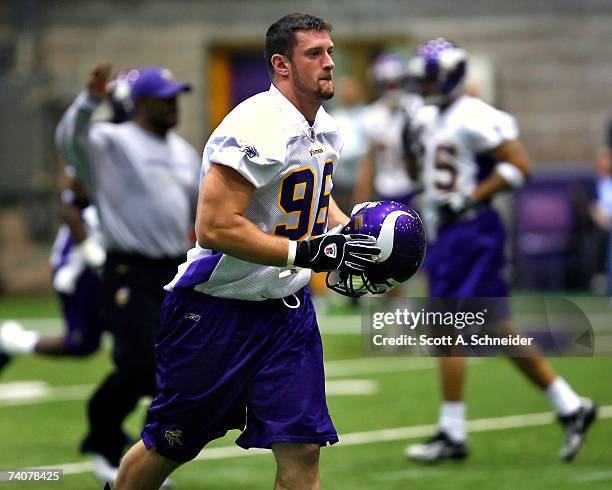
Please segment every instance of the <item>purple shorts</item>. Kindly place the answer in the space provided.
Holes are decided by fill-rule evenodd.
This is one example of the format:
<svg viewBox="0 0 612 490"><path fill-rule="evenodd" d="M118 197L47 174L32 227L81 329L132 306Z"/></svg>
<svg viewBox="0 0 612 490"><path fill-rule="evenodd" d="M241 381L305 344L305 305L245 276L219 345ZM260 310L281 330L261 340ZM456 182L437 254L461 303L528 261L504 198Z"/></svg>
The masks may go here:
<svg viewBox="0 0 612 490"><path fill-rule="evenodd" d="M89 355L98 349L103 329L103 319L101 313L100 282L95 272L87 267L80 276L74 294L58 293L60 300L67 330L65 336L65 343L73 355Z"/></svg>
<svg viewBox="0 0 612 490"><path fill-rule="evenodd" d="M322 345L314 308L307 288L295 293L302 303L298 309L289 309L280 299L257 302L218 298L187 290L168 293L163 305L161 327L156 346L157 380L157 394L149 407L147 423L142 432L142 438L147 448L155 446L156 452L174 461L184 462L194 458L207 443L224 435L231 429L243 430L236 443L243 448L268 448L275 442L316 443L323 444L338 442L338 437L328 412L325 393Z"/></svg>
<svg viewBox="0 0 612 490"><path fill-rule="evenodd" d="M450 225L441 230L437 240L429 244L424 265L429 275L430 297L467 298L489 298L493 297L508 298L508 286L504 275L506 262L504 252L505 230L499 215L491 208L484 208L475 219ZM497 301L496 316L500 320L510 316L506 299Z"/></svg>

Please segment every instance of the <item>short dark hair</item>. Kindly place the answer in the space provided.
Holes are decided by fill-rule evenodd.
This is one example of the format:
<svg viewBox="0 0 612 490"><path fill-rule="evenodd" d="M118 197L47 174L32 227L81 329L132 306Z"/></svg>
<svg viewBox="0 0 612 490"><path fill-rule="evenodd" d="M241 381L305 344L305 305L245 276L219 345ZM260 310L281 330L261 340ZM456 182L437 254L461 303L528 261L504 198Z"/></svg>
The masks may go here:
<svg viewBox="0 0 612 490"><path fill-rule="evenodd" d="M314 30L331 32L333 27L330 23L321 18L305 13L293 13L283 17L270 26L266 34L266 43L264 53L268 71L271 77L274 75L274 68L271 61L271 57L275 54L281 54L289 58L292 56L296 41L295 32L299 31Z"/></svg>

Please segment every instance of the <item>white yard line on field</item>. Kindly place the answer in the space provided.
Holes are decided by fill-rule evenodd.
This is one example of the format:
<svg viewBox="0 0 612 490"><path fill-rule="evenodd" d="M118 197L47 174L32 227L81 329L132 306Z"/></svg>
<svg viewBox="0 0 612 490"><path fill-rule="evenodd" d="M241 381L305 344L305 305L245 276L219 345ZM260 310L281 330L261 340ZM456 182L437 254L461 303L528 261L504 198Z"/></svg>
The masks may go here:
<svg viewBox="0 0 612 490"><path fill-rule="evenodd" d="M0 384L0 408L5 407L36 404L60 401L77 400L82 400L88 397L96 385L87 384L81 385L52 386L42 381L36 380L34 381L23 381Z"/></svg>
<svg viewBox="0 0 612 490"><path fill-rule="evenodd" d="M576 482L583 483L588 483L596 481L612 480L612 471L602 471L598 472L594 472L577 475L573 478Z"/></svg>
<svg viewBox="0 0 612 490"><path fill-rule="evenodd" d="M357 380L362 382L356 384L354 380L345 380L353 382L352 386L334 381L328 381L334 378L346 378L359 375L363 376L374 374L431 369L437 365L434 359L386 358L364 358L332 361L325 362L325 367L329 395L354 395L372 394L375 388L371 380ZM51 386L39 380L4 383L0 383L0 408L9 406L28 405L69 400L85 399L96 386L85 384L81 385Z"/></svg>
<svg viewBox="0 0 612 490"><path fill-rule="evenodd" d="M361 335L361 315L341 315L335 316L319 315L320 330L323 335ZM17 320L21 323L28 329L38 330L44 333L59 333L64 331L65 323L61 317L46 317L44 318L21 318ZM0 323L6 319L0 317Z"/></svg>
<svg viewBox="0 0 612 490"><path fill-rule="evenodd" d="M376 481L397 481L406 480L431 476L434 472L439 474L440 470L439 466L432 466L425 468L410 468L402 470L374 473L369 475L369 479Z"/></svg>
<svg viewBox="0 0 612 490"><path fill-rule="evenodd" d="M76 400L84 400L95 390L95 385L83 385L51 386L42 381L34 381L24 381L0 384L0 408L5 407L40 404L52 402ZM377 381L365 379L344 379L342 380L327 380L326 385L327 396L355 396L374 395L380 390ZM147 406L150 402L150 398L143 397L139 404Z"/></svg>
<svg viewBox="0 0 612 490"><path fill-rule="evenodd" d="M344 434L340 434L339 446L350 446L402 440L417 438L429 435L438 427L434 424L413 426ZM555 420L555 414L551 412L538 413L479 419L468 421L467 426L469 432L482 432L545 425L551 423ZM269 450L259 449L251 449L247 451L236 446L206 448L194 460L214 460L271 454ZM81 462L58 464L48 464L35 468L54 468L63 469L65 475L82 473L90 470L90 462L85 461ZM575 477L577 481L593 481L607 479L612 476L612 472L598 472ZM604 419L612 418L612 405L600 407L599 418ZM408 472L404 475L408 478ZM417 476L411 472L412 476ZM582 477L584 480L577 479Z"/></svg>

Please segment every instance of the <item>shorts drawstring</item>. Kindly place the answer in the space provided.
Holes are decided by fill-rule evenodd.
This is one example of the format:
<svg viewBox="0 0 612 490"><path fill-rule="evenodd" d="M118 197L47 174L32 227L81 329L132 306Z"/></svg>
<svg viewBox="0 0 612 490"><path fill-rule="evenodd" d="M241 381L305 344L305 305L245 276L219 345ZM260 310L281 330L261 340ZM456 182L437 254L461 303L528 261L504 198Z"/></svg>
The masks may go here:
<svg viewBox="0 0 612 490"><path fill-rule="evenodd" d="M294 293L289 296L285 297L282 298L282 301L286 307L292 309L296 309L300 307L301 306L301 302L298 296ZM287 302L287 298L291 297L291 296L295 298L297 304L293 305L292 305Z"/></svg>

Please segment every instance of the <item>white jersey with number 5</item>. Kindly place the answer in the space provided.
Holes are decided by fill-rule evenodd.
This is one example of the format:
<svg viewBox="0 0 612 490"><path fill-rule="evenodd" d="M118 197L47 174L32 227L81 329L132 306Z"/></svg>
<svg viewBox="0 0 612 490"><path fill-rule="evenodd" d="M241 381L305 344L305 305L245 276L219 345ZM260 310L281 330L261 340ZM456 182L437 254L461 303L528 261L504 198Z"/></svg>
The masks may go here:
<svg viewBox="0 0 612 490"><path fill-rule="evenodd" d="M338 162L342 143L335 121L320 107L312 128L302 114L272 85L270 90L251 97L233 109L212 134L204 149L202 171L204 175L213 163L231 167L255 187L245 217L267 233L285 236L294 241L325 233L327 226L327 213L332 184L332 173ZM197 245L187 253L187 261L179 267L178 273L166 289L192 288L208 295L257 301L288 296L308 284L312 272L308 269L294 269L265 266L238 259L216 251L201 248Z"/></svg>
<svg viewBox="0 0 612 490"><path fill-rule="evenodd" d="M494 168L494 162L485 155L504 142L518 138L518 130L514 117L497 109L474 97L462 96L441 113L436 106L426 106L419 112L416 124L420 131L420 141L422 145L422 166L426 205L431 205L444 199L446 194L455 192L467 195L471 194L480 181L486 178Z"/></svg>

